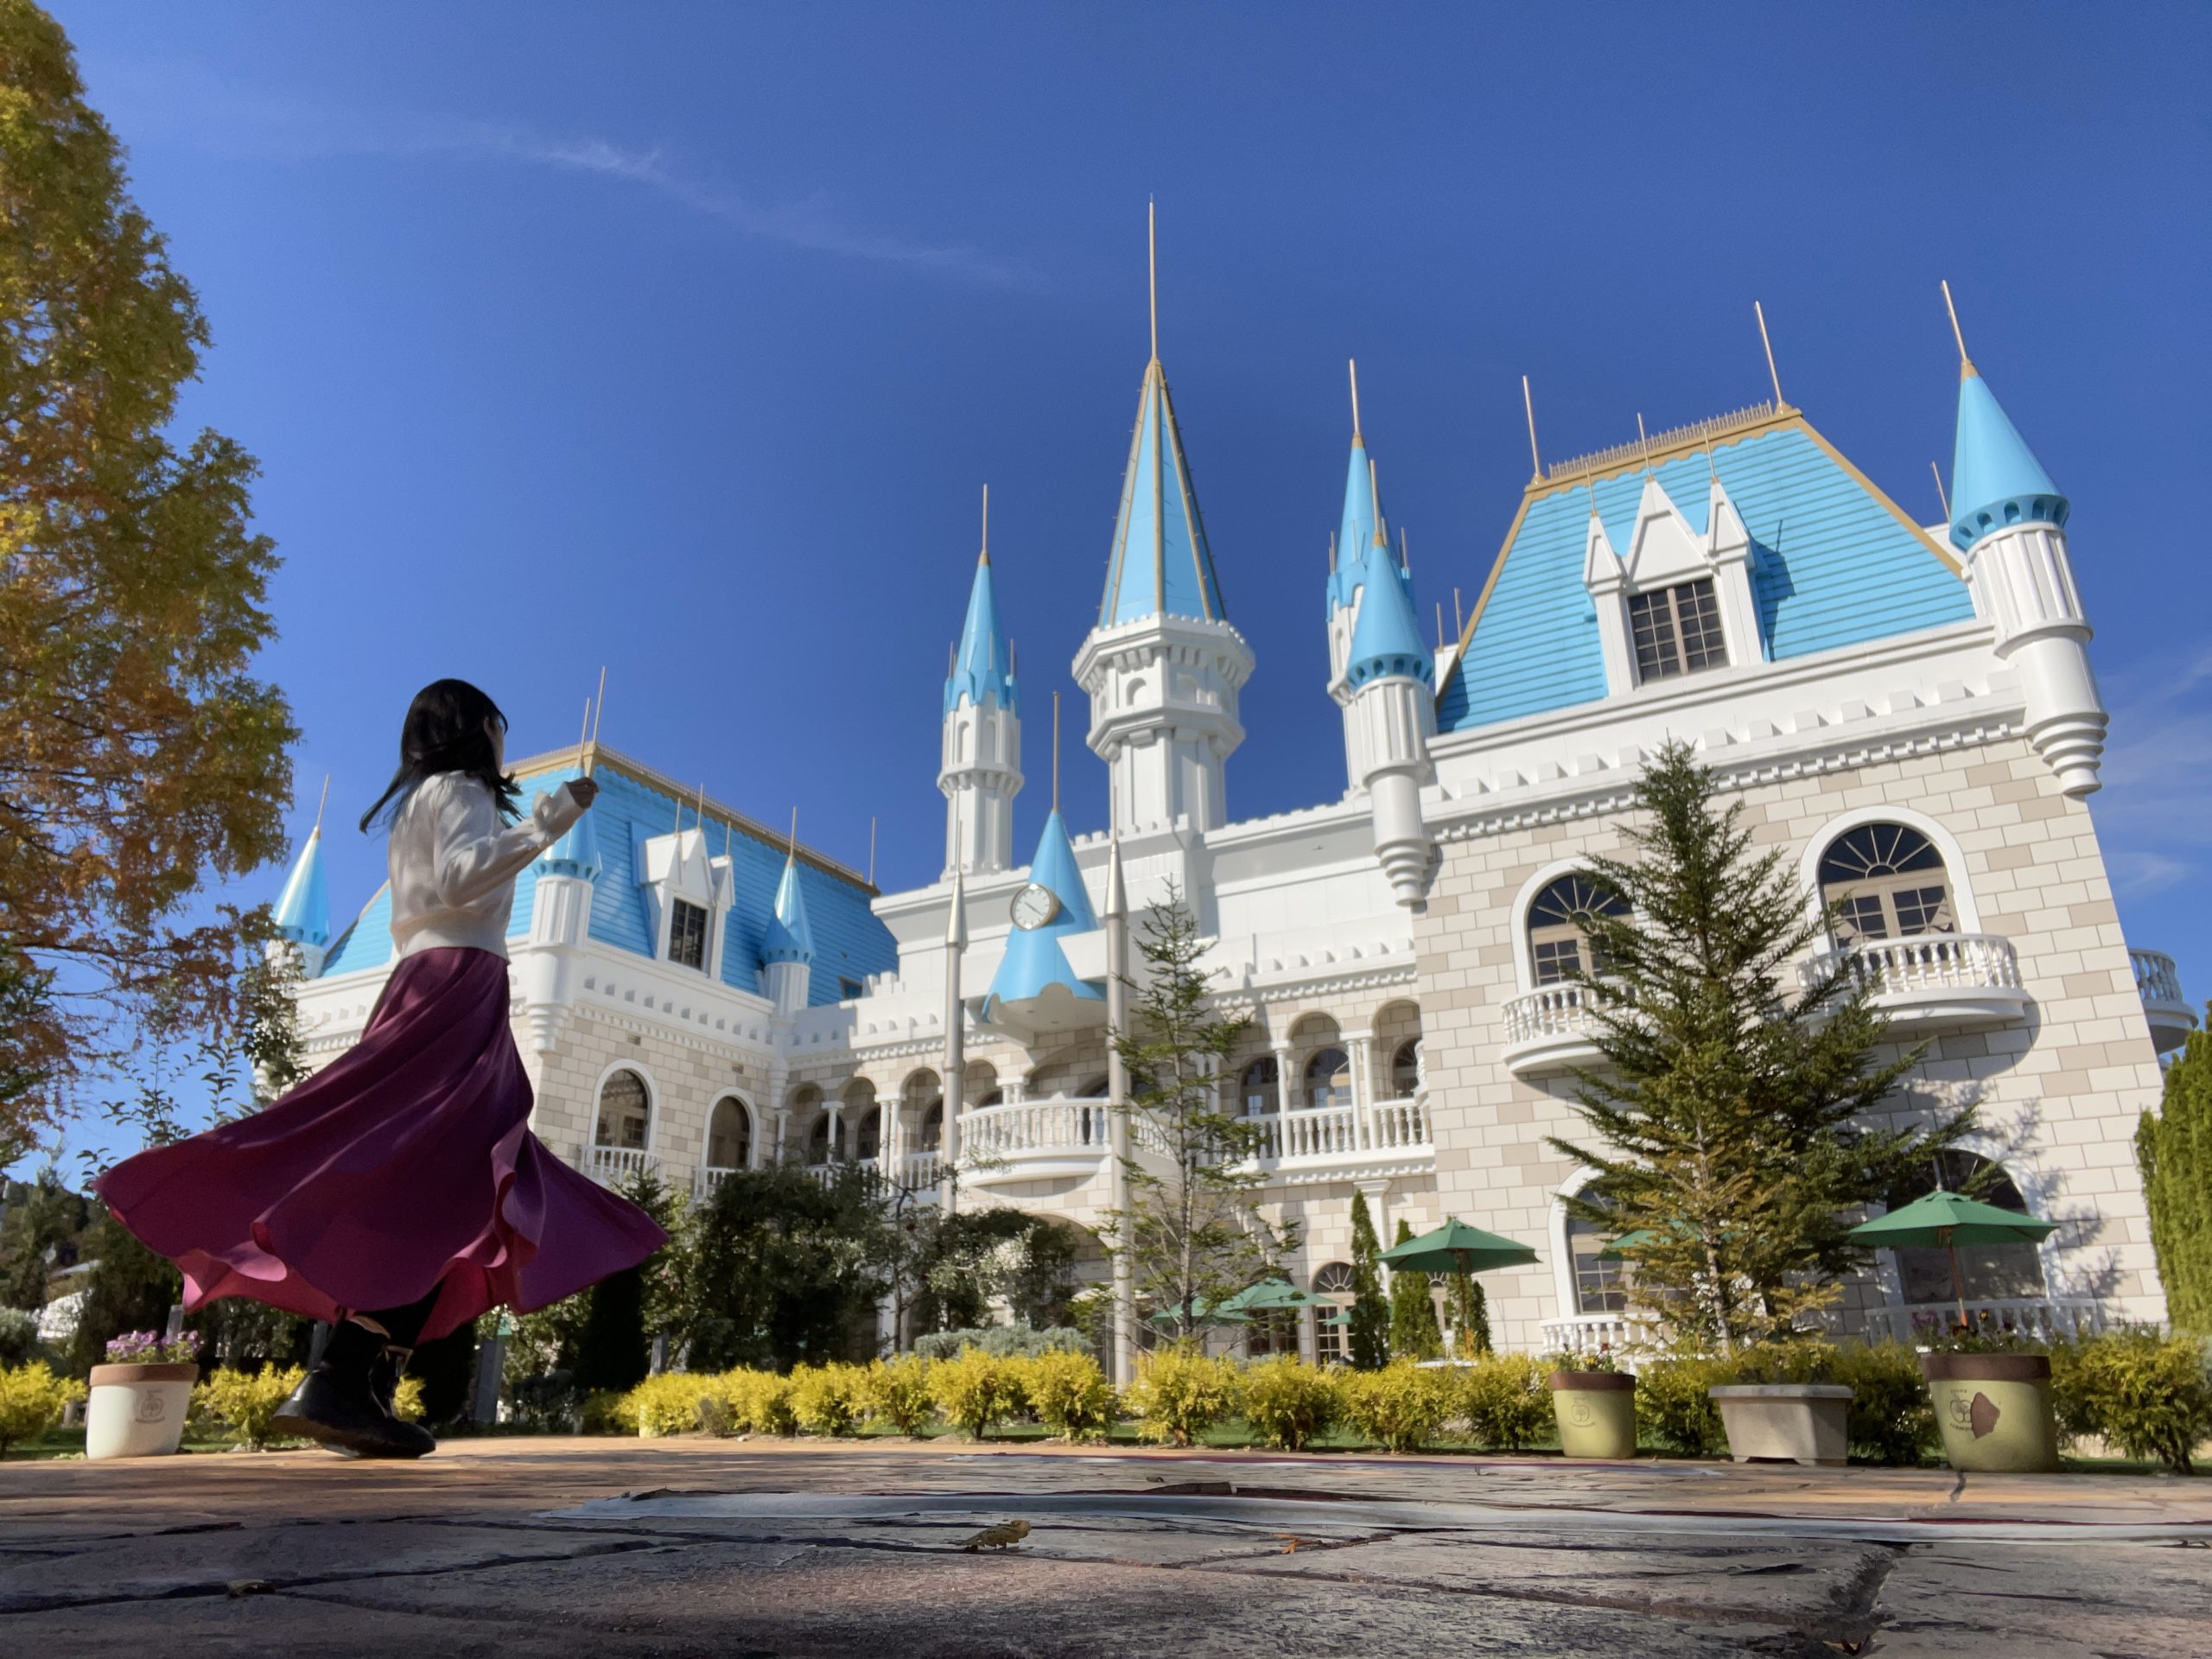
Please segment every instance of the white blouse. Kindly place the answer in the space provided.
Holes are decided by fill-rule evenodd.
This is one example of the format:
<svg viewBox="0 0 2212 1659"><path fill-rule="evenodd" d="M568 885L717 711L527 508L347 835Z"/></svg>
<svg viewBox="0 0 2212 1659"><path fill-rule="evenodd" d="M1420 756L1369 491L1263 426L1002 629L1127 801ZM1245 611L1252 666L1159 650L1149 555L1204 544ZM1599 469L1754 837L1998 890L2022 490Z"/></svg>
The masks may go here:
<svg viewBox="0 0 2212 1659"><path fill-rule="evenodd" d="M422 950L451 947L475 948L505 957L516 875L572 826L583 810L566 786L537 795L526 819L503 826L492 793L481 782L462 772L442 772L426 779L408 796L395 819L390 839L391 930L397 960Z"/></svg>

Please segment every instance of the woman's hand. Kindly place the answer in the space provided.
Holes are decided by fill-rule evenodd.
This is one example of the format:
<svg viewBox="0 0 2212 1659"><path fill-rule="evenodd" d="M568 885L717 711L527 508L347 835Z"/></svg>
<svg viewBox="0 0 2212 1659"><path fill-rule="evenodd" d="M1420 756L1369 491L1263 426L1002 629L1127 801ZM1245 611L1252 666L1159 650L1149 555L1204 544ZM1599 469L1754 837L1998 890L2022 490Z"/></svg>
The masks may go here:
<svg viewBox="0 0 2212 1659"><path fill-rule="evenodd" d="M565 787L580 809L588 810L591 807L599 791L599 786L595 781L588 779L577 778L567 780Z"/></svg>

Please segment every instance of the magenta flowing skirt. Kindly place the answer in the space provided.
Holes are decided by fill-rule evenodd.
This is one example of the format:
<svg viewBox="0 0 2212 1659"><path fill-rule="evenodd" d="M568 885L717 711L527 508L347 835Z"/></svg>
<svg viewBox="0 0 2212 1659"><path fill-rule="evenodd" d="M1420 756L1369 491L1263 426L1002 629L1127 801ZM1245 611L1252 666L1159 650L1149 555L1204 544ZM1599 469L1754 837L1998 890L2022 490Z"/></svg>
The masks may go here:
<svg viewBox="0 0 2212 1659"><path fill-rule="evenodd" d="M125 1160L96 1185L122 1224L182 1271L188 1310L224 1297L246 1297L318 1320L409 1305L444 1287L420 1339L445 1335L497 1305L534 1311L644 1260L666 1243L666 1234L645 1212L560 1161L527 1128L533 1096L510 1028L507 962L474 949L440 948L404 957L391 975L359 1044L260 1113Z"/></svg>

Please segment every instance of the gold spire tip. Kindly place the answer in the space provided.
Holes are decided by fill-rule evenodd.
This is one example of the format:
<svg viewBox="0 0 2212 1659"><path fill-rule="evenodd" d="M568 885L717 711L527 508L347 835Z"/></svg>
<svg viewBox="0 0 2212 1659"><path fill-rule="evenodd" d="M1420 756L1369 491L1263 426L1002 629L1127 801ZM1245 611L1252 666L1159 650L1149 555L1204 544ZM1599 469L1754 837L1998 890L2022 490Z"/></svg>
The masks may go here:
<svg viewBox="0 0 2212 1659"><path fill-rule="evenodd" d="M1940 285L1960 357L1961 380L1977 376L1979 372L1973 364L1965 346L1954 300L1947 279L1940 279Z"/></svg>

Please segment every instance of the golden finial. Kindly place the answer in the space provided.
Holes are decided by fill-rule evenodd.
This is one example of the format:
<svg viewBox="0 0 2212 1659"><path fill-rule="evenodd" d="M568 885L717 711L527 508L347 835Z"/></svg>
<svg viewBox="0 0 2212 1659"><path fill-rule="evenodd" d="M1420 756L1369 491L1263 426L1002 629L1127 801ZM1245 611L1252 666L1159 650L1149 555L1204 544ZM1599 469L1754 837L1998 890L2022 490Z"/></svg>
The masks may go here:
<svg viewBox="0 0 2212 1659"><path fill-rule="evenodd" d="M1523 375L1522 378L1524 396L1524 408L1531 450L1533 476L1539 480L1543 476L1533 413L1533 403L1529 376Z"/></svg>
<svg viewBox="0 0 2212 1659"><path fill-rule="evenodd" d="M1775 359L1761 302L1755 299L1754 307L1770 377L1777 414L1786 405L1780 385Z"/></svg>
<svg viewBox="0 0 2212 1659"><path fill-rule="evenodd" d="M1942 279L1940 284L1960 355L1961 380L1978 376L1978 372L1967 354L1952 296L1946 279Z"/></svg>

